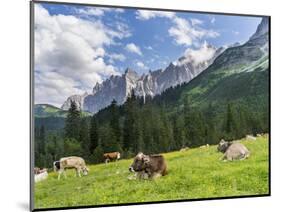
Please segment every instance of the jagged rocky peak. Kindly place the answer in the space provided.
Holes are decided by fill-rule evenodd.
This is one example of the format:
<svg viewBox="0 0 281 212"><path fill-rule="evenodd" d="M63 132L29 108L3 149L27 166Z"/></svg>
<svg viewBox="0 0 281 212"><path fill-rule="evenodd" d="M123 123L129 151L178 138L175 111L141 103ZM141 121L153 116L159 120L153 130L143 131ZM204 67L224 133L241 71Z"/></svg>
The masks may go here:
<svg viewBox="0 0 281 212"><path fill-rule="evenodd" d="M136 71L133 70L129 68L128 67L125 71L125 75L124 73L125 77L136 79L140 78L139 77L139 76Z"/></svg>
<svg viewBox="0 0 281 212"><path fill-rule="evenodd" d="M97 82L93 88L92 94L94 94L101 90L102 88L102 84L98 82Z"/></svg>
<svg viewBox="0 0 281 212"><path fill-rule="evenodd" d="M269 18L267 17L263 17L261 22L258 26L256 32L251 36L250 40L256 39L257 38L267 33L268 33L269 29Z"/></svg>
<svg viewBox="0 0 281 212"><path fill-rule="evenodd" d="M67 99L63 104L61 107L62 110L68 110L70 108L71 104L71 102L74 102L79 110L83 110L84 98L89 95L88 94L86 91L85 93L81 95L75 94L77 95L73 95L67 98Z"/></svg>

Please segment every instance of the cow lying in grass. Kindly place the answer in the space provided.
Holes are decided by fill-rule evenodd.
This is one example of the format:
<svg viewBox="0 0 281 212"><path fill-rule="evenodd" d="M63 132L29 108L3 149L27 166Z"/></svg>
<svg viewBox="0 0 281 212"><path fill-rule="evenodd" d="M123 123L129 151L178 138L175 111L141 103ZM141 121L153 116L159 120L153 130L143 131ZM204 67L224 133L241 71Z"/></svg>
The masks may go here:
<svg viewBox="0 0 281 212"><path fill-rule="evenodd" d="M240 143L227 142L222 139L218 145L217 150L223 153L224 153L222 160L231 160L229 161L236 160L242 160L248 158L250 154L249 150L242 144Z"/></svg>
<svg viewBox="0 0 281 212"><path fill-rule="evenodd" d="M63 173L66 179L66 176L65 169L76 169L75 177L77 174L80 178L81 177L81 173L82 171L83 175L87 175L89 171L89 170L86 166L84 159L80 157L72 156L70 157L66 157L62 158L58 161L55 161L53 165L54 165L54 171L59 172L58 179L60 179L60 175Z"/></svg>
<svg viewBox="0 0 281 212"><path fill-rule="evenodd" d="M121 155L119 152L111 152L109 153L105 153L103 156L106 164L107 163L111 161L118 161L116 160L120 159Z"/></svg>
<svg viewBox="0 0 281 212"><path fill-rule="evenodd" d="M136 178L139 179L154 179L158 177L163 176L167 174L167 166L164 157L161 155L146 155L142 153L138 153L134 159L134 160L129 169L130 172L135 172L136 174Z"/></svg>

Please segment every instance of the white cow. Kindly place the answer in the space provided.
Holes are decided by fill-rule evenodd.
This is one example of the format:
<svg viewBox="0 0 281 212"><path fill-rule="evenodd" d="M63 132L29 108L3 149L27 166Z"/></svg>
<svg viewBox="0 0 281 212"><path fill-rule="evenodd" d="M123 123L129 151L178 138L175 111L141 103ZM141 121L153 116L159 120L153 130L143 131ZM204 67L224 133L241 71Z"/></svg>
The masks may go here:
<svg viewBox="0 0 281 212"><path fill-rule="evenodd" d="M76 169L76 172L75 177L77 174L80 178L81 177L81 173L82 171L83 175L87 175L89 171L89 170L86 166L84 159L80 157L74 156L69 156L71 157L66 157L62 158L58 161L55 161L53 165L54 165L54 171L59 172L58 179L60 179L60 175L63 173L66 179L66 176L65 169Z"/></svg>
<svg viewBox="0 0 281 212"><path fill-rule="evenodd" d="M41 170L40 170L34 175L35 179L35 183L42 181L48 178L48 174L47 169L43 169Z"/></svg>

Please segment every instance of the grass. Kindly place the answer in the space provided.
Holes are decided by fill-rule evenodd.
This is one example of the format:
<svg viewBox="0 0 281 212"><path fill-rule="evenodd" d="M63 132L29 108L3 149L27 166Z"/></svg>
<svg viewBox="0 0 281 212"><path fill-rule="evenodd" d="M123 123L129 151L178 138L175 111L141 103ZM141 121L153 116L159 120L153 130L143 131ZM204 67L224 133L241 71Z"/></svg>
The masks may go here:
<svg viewBox="0 0 281 212"><path fill-rule="evenodd" d="M133 160L121 160L115 163L91 165L89 175L80 178L74 177L74 170L67 170L68 178L57 181L57 173L50 173L47 180L40 182L35 185L35 208L45 208L92 205L115 204L155 201L206 198L247 195L255 195L268 194L268 137L259 137L256 141L240 140L251 151L251 155L249 159L241 161L227 162L223 162L218 159L223 155L216 151L216 146L211 146L203 149L197 148L191 149L185 152L174 152L163 154L167 161L168 167L168 175L155 180L129 180L127 177L133 175L129 173L128 168Z"/></svg>

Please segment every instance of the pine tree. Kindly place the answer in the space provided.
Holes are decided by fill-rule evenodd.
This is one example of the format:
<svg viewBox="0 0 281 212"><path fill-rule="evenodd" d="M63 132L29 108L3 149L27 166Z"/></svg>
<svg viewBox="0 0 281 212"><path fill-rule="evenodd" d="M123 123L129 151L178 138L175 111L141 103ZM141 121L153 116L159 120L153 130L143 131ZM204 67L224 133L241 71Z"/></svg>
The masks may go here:
<svg viewBox="0 0 281 212"><path fill-rule="evenodd" d="M81 145L76 139L72 138L66 138L64 141L65 156L82 156L83 152L81 146Z"/></svg>
<svg viewBox="0 0 281 212"><path fill-rule="evenodd" d="M191 110L189 98L186 94L184 101L184 125L186 141L186 145L188 146L192 146L194 142L193 139L194 137L192 129L193 127L193 123Z"/></svg>
<svg viewBox="0 0 281 212"><path fill-rule="evenodd" d="M98 145L99 141L98 124L95 116L92 116L90 124L90 141L89 148L90 154L94 154L93 153L95 149Z"/></svg>
<svg viewBox="0 0 281 212"><path fill-rule="evenodd" d="M81 144L82 149L84 157L87 159L89 158L90 154L90 145L89 128L88 123L86 118L83 118L81 121L81 123L79 135L79 141Z"/></svg>
<svg viewBox="0 0 281 212"><path fill-rule="evenodd" d="M73 101L71 101L71 104L69 109L67 115L65 122L65 137L68 138L72 138L78 140L79 140L80 122L81 117L81 113L78 109L75 102Z"/></svg>
<svg viewBox="0 0 281 212"><path fill-rule="evenodd" d="M226 118L225 127L225 131L229 140L233 140L237 138L238 137L237 128L237 122L235 116L235 112L231 103L228 103L227 107Z"/></svg>
<svg viewBox="0 0 281 212"><path fill-rule="evenodd" d="M135 145L137 141L136 132L136 109L136 97L134 93L134 91L132 91L131 96L127 98L127 100L125 103L125 114L123 132L123 148L125 151L129 151L129 149L132 149L135 153L136 149L136 145Z"/></svg>
<svg viewBox="0 0 281 212"><path fill-rule="evenodd" d="M45 148L46 150L45 145L45 139L46 137L45 132L45 128L43 124L40 128L39 137L39 141L40 145L39 146L39 150L40 154L44 154L43 155L45 154Z"/></svg>
<svg viewBox="0 0 281 212"><path fill-rule="evenodd" d="M185 139L184 126L184 119L181 116L173 118L172 127L173 125L173 131L174 143L172 147L172 150L177 150L186 146L187 146Z"/></svg>
<svg viewBox="0 0 281 212"><path fill-rule="evenodd" d="M117 103L115 99L111 102L111 105L109 107L111 117L110 122L110 126L112 129L116 139L116 141L119 145L120 143L121 135L121 131L119 121L119 115Z"/></svg>
<svg viewBox="0 0 281 212"><path fill-rule="evenodd" d="M205 143L212 144L217 144L219 140L219 136L216 127L216 123L215 118L216 114L215 113L215 109L214 105L210 102L205 113L206 128L206 132Z"/></svg>
<svg viewBox="0 0 281 212"><path fill-rule="evenodd" d="M98 144L98 145L95 149L93 153L90 158L90 161L94 163L100 163L104 162L103 156L104 152L104 151L101 144Z"/></svg>

